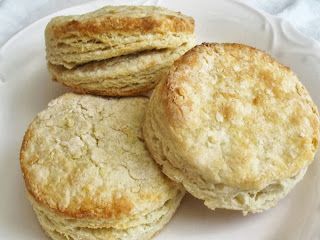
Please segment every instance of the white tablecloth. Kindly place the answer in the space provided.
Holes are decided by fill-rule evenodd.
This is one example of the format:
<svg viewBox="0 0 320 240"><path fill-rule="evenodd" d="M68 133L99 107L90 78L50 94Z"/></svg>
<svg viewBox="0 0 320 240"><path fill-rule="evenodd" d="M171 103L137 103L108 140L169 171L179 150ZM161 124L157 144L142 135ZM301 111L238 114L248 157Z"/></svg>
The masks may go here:
<svg viewBox="0 0 320 240"><path fill-rule="evenodd" d="M75 5L87 2L90 0L0 0L0 46L18 31L40 18L57 11ZM269 13L286 19L290 22L300 31L304 34L319 41L320 41L320 0L242 0L243 2L256 8L261 9ZM118 4L122 4L120 0Z"/></svg>

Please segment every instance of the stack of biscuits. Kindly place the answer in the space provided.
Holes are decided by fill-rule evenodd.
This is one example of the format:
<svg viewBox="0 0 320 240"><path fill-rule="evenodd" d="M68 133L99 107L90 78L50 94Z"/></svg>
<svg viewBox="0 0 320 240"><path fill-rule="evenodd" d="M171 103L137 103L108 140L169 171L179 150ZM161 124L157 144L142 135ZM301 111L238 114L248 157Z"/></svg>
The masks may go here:
<svg viewBox="0 0 320 240"><path fill-rule="evenodd" d="M149 6L107 6L96 11L82 15L56 17L49 22L45 31L48 70L53 80L73 88L76 93L67 93L51 101L46 109L38 114L27 130L21 147L20 162L27 190L27 194L41 225L49 237L56 240L104 240L109 239L142 240L150 239L166 225L178 208L186 190L205 204L210 209L222 208L242 211L245 216L248 212L257 213L275 206L303 177L317 150L320 136L319 127L319 113L308 92L292 71L263 52L245 45L224 43L205 43L195 47L194 21L191 17L159 7ZM153 90L150 100L146 94Z"/></svg>
<svg viewBox="0 0 320 240"><path fill-rule="evenodd" d="M76 16L63 16L52 19L46 27L45 35L48 65L48 69L54 80L71 87L77 92L113 96L129 96L145 94L151 91L173 63L178 58L195 45L194 20L190 17L160 7L144 6L108 6L87 14Z"/></svg>

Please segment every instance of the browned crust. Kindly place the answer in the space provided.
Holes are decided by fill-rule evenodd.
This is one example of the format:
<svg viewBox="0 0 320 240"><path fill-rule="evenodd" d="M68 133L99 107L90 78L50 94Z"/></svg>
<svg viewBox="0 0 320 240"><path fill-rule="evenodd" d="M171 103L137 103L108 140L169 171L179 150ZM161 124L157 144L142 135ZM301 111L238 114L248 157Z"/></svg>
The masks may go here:
<svg viewBox="0 0 320 240"><path fill-rule="evenodd" d="M221 46L222 44L224 48L228 50L230 49L239 51L244 50L249 50L249 54L254 54L257 52L263 53L264 61L267 63L274 64L278 66L285 71L291 71L289 67L285 66L277 61L265 52L252 47L241 44L235 43L203 43L200 45L198 45L191 49L187 52L179 59L175 61L173 65L170 69L163 86L161 97L164 108L166 119L168 123L177 127L182 127L185 120L185 116L183 114L182 107L188 107L192 104L184 101L179 101L182 99L178 97L184 94L180 91L184 91L178 86L181 86L181 83L185 81L183 74L177 74L177 72L183 72L183 65L194 66L197 62L199 53L206 51L206 48L211 48L217 51L215 46ZM228 113L228 109L225 109L227 115ZM238 60L241 61L240 57ZM234 57L239 57L235 55Z"/></svg>
<svg viewBox="0 0 320 240"><path fill-rule="evenodd" d="M160 18L159 17L149 16L141 18L127 17L116 17L108 16L95 18L93 17L87 20L82 21L74 20L68 21L61 24L55 25L50 26L48 30L52 31L53 36L58 38L75 33L79 36L92 36L109 32L123 32L128 33L132 32L149 33L183 32L188 33L193 33L194 31L195 23L193 18L180 14L179 13L180 17L174 16L166 15L162 14Z"/></svg>
<svg viewBox="0 0 320 240"><path fill-rule="evenodd" d="M101 218L105 219L114 218L118 218L130 215L133 205L130 199L123 197L115 199L114 195L114 201L110 202L111 203L106 204L106 207L101 206L101 208L96 207L93 200L89 200L81 202L79 209L75 208L68 208L63 212L59 211L59 209L50 207L49 205L41 200L40 194L36 194L30 189L28 187L27 181L26 181L27 190L37 203L48 210L60 216L69 217L79 219L86 219Z"/></svg>
<svg viewBox="0 0 320 240"><path fill-rule="evenodd" d="M68 85L63 82L64 81L56 78L57 77L52 77L52 81L61 83L63 85L67 87L73 88L73 89L76 93L85 94L90 94L104 96L120 97L121 96L126 97L133 96L131 97L145 95L150 93L154 88L157 83L153 85L151 85L135 89L129 90L120 90L114 91L106 89L101 90L95 89L97 90L90 90L88 89L75 86Z"/></svg>
<svg viewBox="0 0 320 240"><path fill-rule="evenodd" d="M113 201L105 204L99 208L95 203L94 199L87 198L76 207L69 207L62 212L55 208L50 207L48 203L41 200L42 199L41 192L36 193L33 191L29 181L27 168L25 164L27 164L27 156L24 155L32 138L35 137L32 130L31 123L23 139L20 154L20 162L21 170L23 175L27 190L35 200L39 204L59 215L64 216L75 218L100 218L106 218L106 219L115 217L117 218L129 215L134 206L131 200L126 197L116 198L115 195ZM78 209L79 205L81 207Z"/></svg>
<svg viewBox="0 0 320 240"><path fill-rule="evenodd" d="M25 153L28 147L29 141L31 140L32 136L32 132L30 128L30 127L32 123L31 123L28 128L24 136L21 147L20 152L20 165L21 169L24 179L26 186L28 190L30 189L31 191L31 187L28 180L26 174L27 176L27 169L25 165L27 159L25 155Z"/></svg>

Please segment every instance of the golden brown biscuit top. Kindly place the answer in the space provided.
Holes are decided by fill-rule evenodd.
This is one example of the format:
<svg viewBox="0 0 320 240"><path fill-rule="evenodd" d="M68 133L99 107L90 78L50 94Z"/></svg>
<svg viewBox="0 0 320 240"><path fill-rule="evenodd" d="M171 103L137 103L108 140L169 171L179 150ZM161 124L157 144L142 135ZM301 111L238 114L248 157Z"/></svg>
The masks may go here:
<svg viewBox="0 0 320 240"><path fill-rule="evenodd" d="M141 132L141 122L149 99L142 97L138 98L106 99L98 97L68 93L50 102L48 108L38 114L36 118L30 125L23 142L20 157L22 171L28 191L34 196L37 202L50 208L59 214L70 217L83 218L117 218L144 213L163 205L166 201L177 193L178 187L165 177L149 155L144 143L140 138Z"/></svg>
<svg viewBox="0 0 320 240"><path fill-rule="evenodd" d="M111 32L116 32L123 33L124 35L132 33L154 33L179 32L194 33L194 22L193 18L184 15L178 12L171 11L164 8L152 6L107 6L97 10L83 15L65 16L56 17L51 20L47 26L46 30L47 34L50 34L57 38L71 36L92 36L98 34L107 34Z"/></svg>
<svg viewBox="0 0 320 240"><path fill-rule="evenodd" d="M307 91L290 69L282 65L265 53L250 47L238 44L202 44L189 51L175 63L168 75L162 82L156 91L162 91L161 103L164 111L163 119L168 127L164 130L169 133L168 141L173 144L179 155L183 159L206 179L210 179L214 182L245 189L258 188L271 182L294 176L302 168L311 162L318 147L319 137L319 115L316 107Z"/></svg>

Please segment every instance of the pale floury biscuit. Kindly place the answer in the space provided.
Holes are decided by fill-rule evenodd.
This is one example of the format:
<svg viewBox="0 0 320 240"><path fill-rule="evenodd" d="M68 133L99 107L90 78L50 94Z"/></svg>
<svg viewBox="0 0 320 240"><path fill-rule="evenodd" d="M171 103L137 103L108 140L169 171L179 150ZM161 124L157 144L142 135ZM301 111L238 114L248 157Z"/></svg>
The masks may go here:
<svg viewBox="0 0 320 240"><path fill-rule="evenodd" d="M152 6L107 6L93 12L82 15L55 17L48 23L45 33L48 68L53 79L73 88L78 92L87 93L97 93L103 95L117 95L121 96L136 95L150 91L160 79L163 74L174 61L193 46L195 41L194 28L194 20L190 17L164 8ZM121 71L119 75L119 71L113 72L119 65ZM83 80L84 76L88 77L85 84ZM85 67L85 73L81 73Z"/></svg>
<svg viewBox="0 0 320 240"><path fill-rule="evenodd" d="M163 172L172 179L183 184L187 191L203 201L210 209L221 208L240 210L245 214L249 212L258 212L275 206L278 201L286 195L304 175L316 152L319 140L319 115L316 107L307 91L291 70L276 61L266 53L244 45L236 44L202 44L189 51L175 63L167 75L160 82L153 92L143 125L143 133L147 146L154 158L162 167Z"/></svg>
<svg viewBox="0 0 320 240"><path fill-rule="evenodd" d="M167 178L160 170L158 165L153 161L141 138L141 124L148 102L148 98L136 98L108 99L86 95L79 95L72 93L68 93L50 102L47 109L39 113L26 132L22 146L20 157L22 170L27 189L29 199L43 228L50 237L57 240L78 239L102 240L107 239L149 239L164 227L173 215L180 203L185 191L183 187Z"/></svg>

